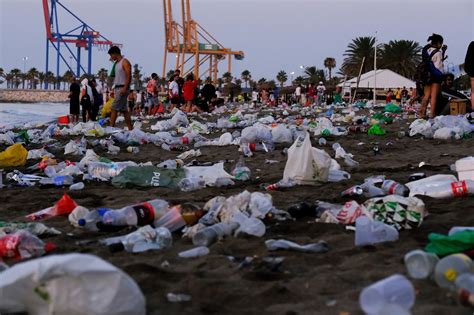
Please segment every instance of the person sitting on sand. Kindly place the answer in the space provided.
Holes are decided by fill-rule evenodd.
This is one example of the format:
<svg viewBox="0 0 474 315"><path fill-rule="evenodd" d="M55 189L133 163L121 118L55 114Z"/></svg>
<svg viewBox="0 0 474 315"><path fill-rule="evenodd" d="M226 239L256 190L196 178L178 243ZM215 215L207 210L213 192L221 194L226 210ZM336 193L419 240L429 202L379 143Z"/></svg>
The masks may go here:
<svg viewBox="0 0 474 315"><path fill-rule="evenodd" d="M451 72L445 75L445 79L441 85L441 89L437 99L436 111L436 116L443 115L450 115L450 109L449 100L454 99L469 100L465 95L455 90L454 85L454 76Z"/></svg>

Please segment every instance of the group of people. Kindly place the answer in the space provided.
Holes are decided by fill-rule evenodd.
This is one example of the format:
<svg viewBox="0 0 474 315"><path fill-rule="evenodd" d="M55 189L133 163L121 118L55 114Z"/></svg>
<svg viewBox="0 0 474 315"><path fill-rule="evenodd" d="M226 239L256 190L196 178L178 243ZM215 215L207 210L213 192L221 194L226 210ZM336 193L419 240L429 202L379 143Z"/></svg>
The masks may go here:
<svg viewBox="0 0 474 315"><path fill-rule="evenodd" d="M433 118L438 115L446 114L448 109L450 99L453 98L468 100L466 96L454 90L453 84L454 82L454 75L449 73L445 73L444 62L446 58L447 45L444 44L444 40L442 36L438 34L432 34L428 39L428 44L422 48L422 62L417 70L417 79L422 97L421 106L418 115L421 118L425 118L428 104L430 104L429 118ZM470 78L471 84L471 108L468 109L474 110L474 104L473 100L474 94L474 40L469 46L466 54L464 67L466 72Z"/></svg>
<svg viewBox="0 0 474 315"><path fill-rule="evenodd" d="M155 114L160 108L164 111L165 104L169 104L167 110L178 108L188 113L195 112L212 111L214 107L225 103L219 96L219 92L208 78L201 90L198 87L198 83L193 74L188 74L185 80L181 75L180 70L176 70L170 80L165 95L165 87L160 85L158 75L153 73L144 90L138 91L130 91L131 77L131 63L122 55L119 47L113 45L108 52L113 63L110 75L113 80L113 90L111 94L113 101L111 108L110 126L114 126L119 113L124 115L126 125L131 130L131 112L150 114ZM446 58L447 47L441 35L433 34L428 39L429 43L422 49L422 62L417 70L418 91L414 89L398 88L395 94L395 99L400 105L408 102L412 104L421 98L421 106L419 112L420 119L425 117L428 104L431 104L429 115L430 119L441 114L445 114L450 98L468 99L463 94L454 90L453 86L454 78L453 74L445 74L443 62ZM99 109L104 103L101 89L94 79L83 79L80 86L74 78L69 90L71 122L79 122L80 105L82 108L82 118L84 122L97 119ZM305 105L320 105L326 101L326 89L322 81L316 86L308 85L305 92L301 83L296 87L293 97L295 102ZM465 71L469 75L471 83L471 100L474 96L474 41L469 45L465 61ZM260 102L267 105L274 105L277 100L275 92L263 90L259 93L255 88L252 92L252 103ZM341 102L340 89L331 101ZM393 93L390 89L386 97L387 103L392 101ZM160 100L160 93L166 98ZM474 105L471 101L472 110Z"/></svg>

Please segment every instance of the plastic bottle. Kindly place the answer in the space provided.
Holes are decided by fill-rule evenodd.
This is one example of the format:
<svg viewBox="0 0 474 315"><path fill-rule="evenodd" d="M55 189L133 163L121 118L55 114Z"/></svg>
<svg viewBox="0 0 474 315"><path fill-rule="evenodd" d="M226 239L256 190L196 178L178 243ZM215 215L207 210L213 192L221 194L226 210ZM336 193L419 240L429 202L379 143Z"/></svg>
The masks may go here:
<svg viewBox="0 0 474 315"><path fill-rule="evenodd" d="M199 190L205 187L206 185L205 180L201 178L197 177L192 177L188 178L183 178L178 184L179 189L184 192L189 192Z"/></svg>
<svg viewBox="0 0 474 315"><path fill-rule="evenodd" d="M454 227L453 227L449 230L448 235L450 236L456 233L468 230L473 231L474 231L474 227L457 226L456 226Z"/></svg>
<svg viewBox="0 0 474 315"><path fill-rule="evenodd" d="M124 250L128 252L138 253L139 252L143 252L149 250L157 250L166 248L171 247L172 243L172 237L171 233L167 228L163 227L153 228L150 226L145 226L138 229L138 230L120 238L120 242L111 244L109 245L109 249L113 252Z"/></svg>
<svg viewBox="0 0 474 315"><path fill-rule="evenodd" d="M439 260L438 256L434 254L426 252L422 250L413 250L406 254L404 258L404 262L408 273L411 278L418 279L425 279L432 275L434 271L435 267Z"/></svg>
<svg viewBox="0 0 474 315"><path fill-rule="evenodd" d="M222 187L231 186L235 185L235 183L232 179L225 177L220 177L216 179L215 186L218 187Z"/></svg>
<svg viewBox="0 0 474 315"><path fill-rule="evenodd" d="M318 144L321 146L325 146L327 143L326 139L322 137L320 139L319 137Z"/></svg>
<svg viewBox="0 0 474 315"><path fill-rule="evenodd" d="M410 191L408 187L392 180L385 180L382 185L382 189L389 195L393 194L408 197Z"/></svg>
<svg viewBox="0 0 474 315"><path fill-rule="evenodd" d="M245 160L243 156L241 156L235 166L231 173L235 178L237 180L245 181L250 179L251 172L249 168L245 166Z"/></svg>
<svg viewBox="0 0 474 315"><path fill-rule="evenodd" d="M168 209L168 204L165 200L156 199L150 201L130 206L128 206L118 210L110 210L104 213L103 218L103 223L107 225L122 226L144 226L153 223L156 217L163 215Z"/></svg>
<svg viewBox="0 0 474 315"><path fill-rule="evenodd" d="M415 291L413 286L407 278L399 274L396 274L381 280L363 289L360 295L359 300L362 310L367 314L387 314L381 312L388 307L387 306L395 304L408 311L412 308L415 302Z"/></svg>
<svg viewBox="0 0 474 315"><path fill-rule="evenodd" d="M104 180L108 180L111 178L116 176L121 173L121 171L127 167L132 166L136 166L136 163L132 162L121 162L109 163L97 162L93 162L88 165L88 173L92 178Z"/></svg>
<svg viewBox="0 0 474 315"><path fill-rule="evenodd" d="M452 254L441 259L438 263L435 268L435 280L438 285L443 288L454 289L455 285L456 278L460 275L464 273L468 273L472 272L472 260L467 255L461 254Z"/></svg>
<svg viewBox="0 0 474 315"><path fill-rule="evenodd" d="M0 238L0 257L5 259L12 258L18 260L28 259L41 256L46 253L55 249L55 245L51 243L45 243L37 237L24 229L19 231Z"/></svg>
<svg viewBox="0 0 474 315"><path fill-rule="evenodd" d="M386 194L384 190L380 188L377 187L369 182L367 182L361 185L361 186L363 190L363 193L365 197L370 198L382 196L385 196Z"/></svg>
<svg viewBox="0 0 474 315"><path fill-rule="evenodd" d="M196 206L192 204L186 203L187 204L177 205L169 208L166 213L165 213L155 220L153 225L156 227L166 227L172 232L176 231L182 228L187 225L190 226L195 225L204 214L204 212Z"/></svg>
<svg viewBox="0 0 474 315"><path fill-rule="evenodd" d="M59 176L58 175L51 178L44 178L39 181L40 185L45 185L64 186L69 186L73 184L74 183L74 179L71 175Z"/></svg>
<svg viewBox="0 0 474 315"><path fill-rule="evenodd" d="M85 186L83 182L79 182L75 184L74 184L69 187L69 190L80 190L84 189Z"/></svg>
<svg viewBox="0 0 474 315"><path fill-rule="evenodd" d="M473 295L474 291L474 274L470 273L465 273L458 276L455 282L455 286L457 290L462 289L466 290Z"/></svg>
<svg viewBox="0 0 474 315"><path fill-rule="evenodd" d="M219 223L205 228L199 231L193 236L192 240L194 245L199 246L209 246L213 244L225 236L231 235L238 226L238 224L234 223Z"/></svg>
<svg viewBox="0 0 474 315"><path fill-rule="evenodd" d="M200 246L189 250L184 251L179 253L178 256L182 258L194 258L204 256L209 254L210 252L209 248L205 246Z"/></svg>
<svg viewBox="0 0 474 315"><path fill-rule="evenodd" d="M474 195L474 180L463 180L465 181L454 182L450 183L450 182L443 183L432 187L430 187L429 191L425 192L425 195L430 197L439 199L457 197L464 197L470 195Z"/></svg>
<svg viewBox="0 0 474 315"><path fill-rule="evenodd" d="M82 218L80 218L77 222L78 225L83 228L92 231L99 231L99 228L97 227L97 223L102 221L103 217L103 216L109 209L104 208L106 209L99 208L101 209L96 209L89 212Z"/></svg>
<svg viewBox="0 0 474 315"><path fill-rule="evenodd" d="M375 244L377 243L394 241L398 240L399 234L397 230L393 227L383 223L384 222L370 220L367 216L361 216L356 219L355 244L357 246L363 246Z"/></svg>
<svg viewBox="0 0 474 315"><path fill-rule="evenodd" d="M329 182L337 182L350 179L351 177L351 175L347 172L339 170L329 170L328 179Z"/></svg>

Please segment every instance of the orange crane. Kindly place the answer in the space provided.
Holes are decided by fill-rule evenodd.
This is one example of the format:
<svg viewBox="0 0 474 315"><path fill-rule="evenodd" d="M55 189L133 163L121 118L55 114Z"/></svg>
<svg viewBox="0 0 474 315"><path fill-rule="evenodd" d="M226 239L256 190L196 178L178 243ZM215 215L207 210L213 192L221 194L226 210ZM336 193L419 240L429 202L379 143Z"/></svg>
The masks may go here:
<svg viewBox="0 0 474 315"><path fill-rule="evenodd" d="M176 69L180 69L183 76L193 72L196 79L203 76L210 77L215 82L217 81L218 63L223 60L228 59L228 72L232 74L232 56L237 60L242 60L244 57L244 52L240 51L234 51L230 48L226 48L198 23L191 18L190 0L181 0L182 24L177 23L173 18L172 11L172 0L163 0L165 39L163 70L163 77L166 77L167 61L167 53L176 54ZM204 72L200 73L201 65L204 69L207 63L208 67Z"/></svg>

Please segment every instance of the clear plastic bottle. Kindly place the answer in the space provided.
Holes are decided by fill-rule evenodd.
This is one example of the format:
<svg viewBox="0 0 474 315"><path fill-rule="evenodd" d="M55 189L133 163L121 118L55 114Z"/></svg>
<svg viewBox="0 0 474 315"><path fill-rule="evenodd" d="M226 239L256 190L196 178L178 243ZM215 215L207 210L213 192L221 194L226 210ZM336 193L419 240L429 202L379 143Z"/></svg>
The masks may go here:
<svg viewBox="0 0 474 315"><path fill-rule="evenodd" d="M110 244L109 247L112 251L118 251L123 250L134 253L143 252L149 250L158 250L166 248L171 247L172 243L172 236L170 231L166 227L153 228L150 226L145 226L140 228L136 231L129 234L123 237L119 238L120 242Z"/></svg>
<svg viewBox="0 0 474 315"><path fill-rule="evenodd" d="M382 196L385 196L386 194L384 190L380 188L377 187L371 183L369 182L367 182L361 185L361 186L363 190L364 193L363 193L365 197L370 198Z"/></svg>
<svg viewBox="0 0 474 315"><path fill-rule="evenodd" d="M466 290L473 295L474 291L474 274L470 273L465 273L458 276L455 282L456 289L462 289Z"/></svg>
<svg viewBox="0 0 474 315"><path fill-rule="evenodd" d="M385 180L382 185L382 189L389 195L393 194L408 197L410 191L408 187L395 181L391 180Z"/></svg>
<svg viewBox="0 0 474 315"><path fill-rule="evenodd" d="M439 199L457 197L464 197L470 195L474 195L474 180L465 180L463 181L455 182L449 183L451 182L447 182L431 187L424 195Z"/></svg>
<svg viewBox="0 0 474 315"><path fill-rule="evenodd" d="M413 306L415 302L415 289L409 280L406 277L396 274L381 280L363 289L360 295L359 300L362 310L367 314L388 314L381 312L390 305L397 305L406 310L410 310Z"/></svg>
<svg viewBox="0 0 474 315"><path fill-rule="evenodd" d="M82 218L80 218L77 222L78 225L83 228L92 231L99 231L99 228L97 227L97 223L102 221L103 217L103 215L110 209L96 209L89 212Z"/></svg>
<svg viewBox="0 0 474 315"><path fill-rule="evenodd" d="M130 206L128 206L118 210L110 210L104 213L103 218L103 223L107 225L122 226L144 226L152 223L159 214L163 215L167 211L169 207L167 202L159 199L155 199L150 201Z"/></svg>
<svg viewBox="0 0 474 315"><path fill-rule="evenodd" d="M198 190L204 188L206 184L204 179L196 177L192 177L190 178L183 178L178 184L179 189L184 192L189 192Z"/></svg>
<svg viewBox="0 0 474 315"><path fill-rule="evenodd" d="M215 243L220 239L224 237L232 234L234 230L239 226L235 223L219 223L205 228L199 231L193 236L192 240L194 245L199 246L209 246Z"/></svg>
<svg viewBox="0 0 474 315"><path fill-rule="evenodd" d="M202 256L208 255L210 252L209 248L205 246L199 246L179 253L178 256L182 258L194 258Z"/></svg>
<svg viewBox="0 0 474 315"><path fill-rule="evenodd" d="M404 258L404 262L408 273L411 278L416 279L426 279L432 275L439 260L438 256L434 254L426 252L422 250L413 250L406 254Z"/></svg>
<svg viewBox="0 0 474 315"><path fill-rule="evenodd" d="M74 179L71 175L59 176L61 175L57 175L51 178L44 178L39 181L40 185L45 185L64 186L69 186L73 184L74 183Z"/></svg>
<svg viewBox="0 0 474 315"><path fill-rule="evenodd" d="M460 275L464 273L468 273L472 272L472 266L473 268L472 260L467 255L461 254L452 254L441 259L438 263L435 268L435 280L438 285L443 288L451 289L455 289L455 284L456 278Z"/></svg>

